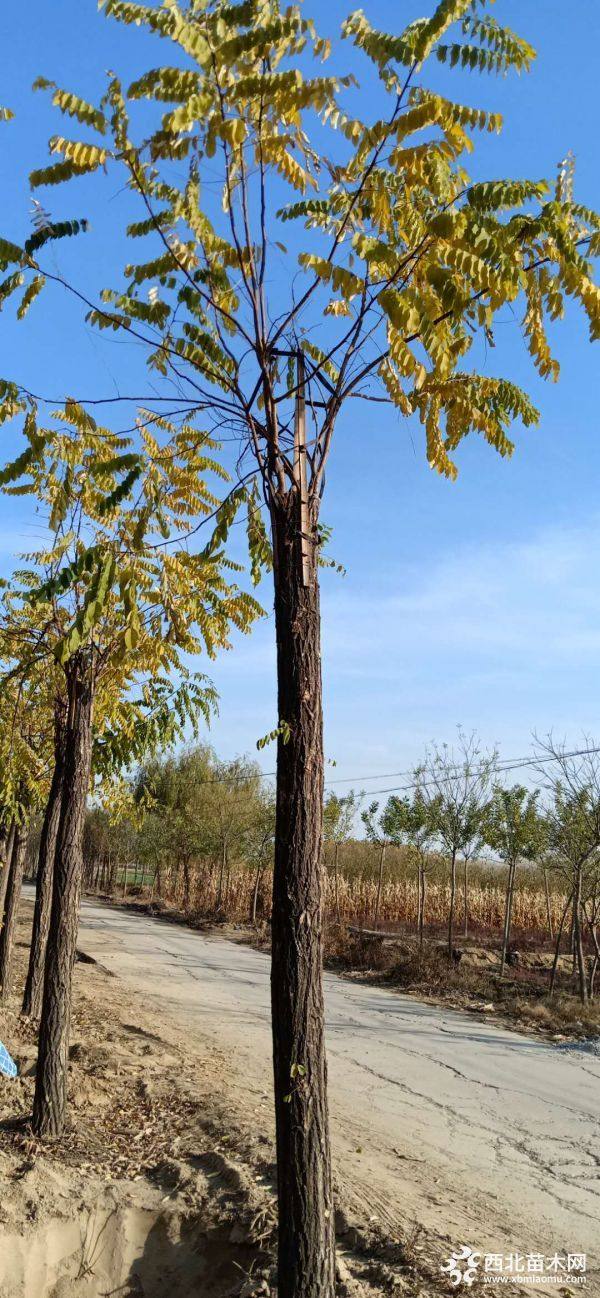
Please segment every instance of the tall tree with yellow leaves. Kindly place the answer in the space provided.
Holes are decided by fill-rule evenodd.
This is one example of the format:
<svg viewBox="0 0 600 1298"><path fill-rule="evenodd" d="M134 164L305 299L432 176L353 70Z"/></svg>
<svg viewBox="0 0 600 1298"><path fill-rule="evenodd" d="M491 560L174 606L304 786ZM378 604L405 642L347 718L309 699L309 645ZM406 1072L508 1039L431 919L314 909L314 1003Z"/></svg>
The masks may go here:
<svg viewBox="0 0 600 1298"><path fill-rule="evenodd" d="M278 1165L280 1298L331 1298L334 1290L334 1250L321 979L321 855L323 763L318 569L324 532L319 522L326 470L340 412L350 399L390 400L402 418L420 421L427 460L439 473L455 477L454 453L466 435L477 433L502 455L511 454L510 425L535 425L539 416L526 394L508 379L479 374L468 362L475 338L492 341L496 314L509 303L521 314L524 341L541 375L555 379L558 369L546 338L545 321L562 315L565 294L584 309L594 340L600 330L600 298L590 263L600 244L599 217L573 200L570 168L562 169L555 189L544 181L494 180L472 183L463 163L477 131L488 138L502 127L499 115L446 98L428 85L429 64L493 74L528 70L535 54L529 44L489 15L487 0L439 0L432 13L391 34L374 29L363 11L351 14L341 30L380 89L357 98L354 77L339 70L342 46L336 43L333 73L320 67L333 51L301 8L270 0L170 0L154 5L105 0L105 12L122 23L147 29L172 46L175 59L138 77L126 92L114 75L99 107L46 81L57 108L86 127L86 139L53 137L54 162L31 176L35 187L117 167L141 202L140 218L127 231L145 250L125 268L124 285L103 291L101 304L89 303L91 322L146 342L153 371L176 380L178 393L232 429L257 466L270 532L274 578L279 713L277 819L274 886L272 996ZM145 99L163 107L156 129L135 140L128 103ZM256 562L268 561L268 547L254 510ZM46 236L42 230L28 254L33 282L43 273L36 259ZM215 173L222 179L222 205L214 200ZM211 187L202 188L203 171L210 168Z"/></svg>
<svg viewBox="0 0 600 1298"><path fill-rule="evenodd" d="M78 404L70 401L51 426L40 427L33 404L24 421L25 450L0 475L3 480L35 495L50 522L51 547L33 557L33 567L21 574L21 587L10 592L15 626L15 663L8 675L28 680L49 659L62 671L65 706L64 732L56 742L56 767L60 769L60 797L44 982L33 1123L37 1135L60 1135L65 1119L72 972L75 953L82 870L82 837L92 768L94 725L103 738L103 761L141 758L150 733L171 731L165 694L170 676L187 677L171 695L183 722L209 713L214 693L204 678L189 676L182 655L203 650L211 656L228 644L231 627L246 631L261 611L255 601L227 579L223 523L201 552L194 554L180 544L199 514L213 512L216 498L205 481L212 470L222 479L224 473L208 453L210 439L189 425L178 430L162 420L163 445L149 419L139 416L137 451L125 439L99 427ZM178 550L166 550L164 542L173 534L180 538ZM22 635L31 608L30 643ZM134 688L140 696L136 705L129 696Z"/></svg>

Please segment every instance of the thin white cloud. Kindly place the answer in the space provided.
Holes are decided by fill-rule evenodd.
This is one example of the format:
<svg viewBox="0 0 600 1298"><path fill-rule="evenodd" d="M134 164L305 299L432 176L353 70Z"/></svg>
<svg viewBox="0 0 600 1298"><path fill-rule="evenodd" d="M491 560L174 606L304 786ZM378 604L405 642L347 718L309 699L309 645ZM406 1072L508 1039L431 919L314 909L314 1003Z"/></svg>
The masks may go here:
<svg viewBox="0 0 600 1298"><path fill-rule="evenodd" d="M527 542L453 552L438 562L428 574L387 570L385 585L388 593L364 592L349 584L342 590L331 592L324 605L326 655L341 669L359 677L373 672L375 655L377 673L386 679L394 675L398 662L433 662L446 652L488 665L495 655L507 666L530 660L560 663L598 656L600 645L600 519L587 526L570 529L548 529Z"/></svg>

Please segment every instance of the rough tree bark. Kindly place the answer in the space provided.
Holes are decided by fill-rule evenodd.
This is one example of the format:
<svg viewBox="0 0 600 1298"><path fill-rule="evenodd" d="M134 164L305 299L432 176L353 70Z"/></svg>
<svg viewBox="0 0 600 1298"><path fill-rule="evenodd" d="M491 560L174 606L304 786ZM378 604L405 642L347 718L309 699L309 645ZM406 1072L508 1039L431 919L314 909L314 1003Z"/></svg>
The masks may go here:
<svg viewBox="0 0 600 1298"><path fill-rule="evenodd" d="M279 722L286 724L278 739L276 828L272 923L272 1007L279 1213L278 1298L334 1298L335 1265L322 975L322 835L323 745L319 590L316 571L306 585L300 556L301 544L297 499L294 492L272 505Z"/></svg>
<svg viewBox="0 0 600 1298"><path fill-rule="evenodd" d="M10 978L15 935L21 892L27 841L27 830L25 825L18 825L15 830L6 890L4 910L4 918L0 935L0 1002L6 1002L10 988Z"/></svg>
<svg viewBox="0 0 600 1298"><path fill-rule="evenodd" d="M75 960L83 863L83 834L90 777L92 748L93 672L88 653L71 659L67 669L68 715L65 751L64 784L55 861L50 922L47 948L33 1115L33 1128L36 1135L59 1136L64 1128L67 1102L67 1083L73 968Z"/></svg>
<svg viewBox="0 0 600 1298"><path fill-rule="evenodd" d="M56 709L55 720L55 765L48 799L43 820L39 848L33 925L28 970L23 997L22 1014L38 1020L41 1012L45 960L51 908L55 856L60 817L65 753L65 718L64 704L59 704Z"/></svg>

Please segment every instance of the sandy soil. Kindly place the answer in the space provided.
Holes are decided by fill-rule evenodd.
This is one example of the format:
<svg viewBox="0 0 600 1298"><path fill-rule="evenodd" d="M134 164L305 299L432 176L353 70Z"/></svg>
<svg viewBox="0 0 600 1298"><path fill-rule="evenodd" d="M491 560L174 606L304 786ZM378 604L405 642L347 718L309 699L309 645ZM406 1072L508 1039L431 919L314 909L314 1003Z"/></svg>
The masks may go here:
<svg viewBox="0 0 600 1298"><path fill-rule="evenodd" d="M274 1254L273 1137L270 1097L264 1085L249 1077L230 1052L214 1045L208 1036L186 1031L154 1000L133 991L97 963L79 962L76 967L76 998L70 1065L70 1121L66 1136L55 1145L38 1145L29 1129L36 1054L33 1027L19 1019L17 994L0 1013L0 1035L17 1059L20 1074L16 1082L0 1081L0 1298L92 1298L117 1293L123 1298L189 1298L252 1298L276 1293L273 1265ZM369 1298L390 1293L415 1298L446 1291L439 1281L439 1261L448 1251L446 1241L409 1224L400 1232L395 1214L373 1213L373 1203L353 1181L342 1185L338 1168L337 1205L339 1298ZM24 904L13 984L21 989L32 906Z"/></svg>

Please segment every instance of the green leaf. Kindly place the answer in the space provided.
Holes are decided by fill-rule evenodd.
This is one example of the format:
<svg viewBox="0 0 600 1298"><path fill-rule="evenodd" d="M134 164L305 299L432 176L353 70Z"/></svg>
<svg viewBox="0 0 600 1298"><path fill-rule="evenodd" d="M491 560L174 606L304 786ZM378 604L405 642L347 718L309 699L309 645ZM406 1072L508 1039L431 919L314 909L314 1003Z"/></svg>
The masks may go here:
<svg viewBox="0 0 600 1298"><path fill-rule="evenodd" d="M25 241L25 251L29 254L37 251L49 241L55 241L67 237L71 237L88 230L89 224L86 218L82 218L78 220L50 223L44 226Z"/></svg>

